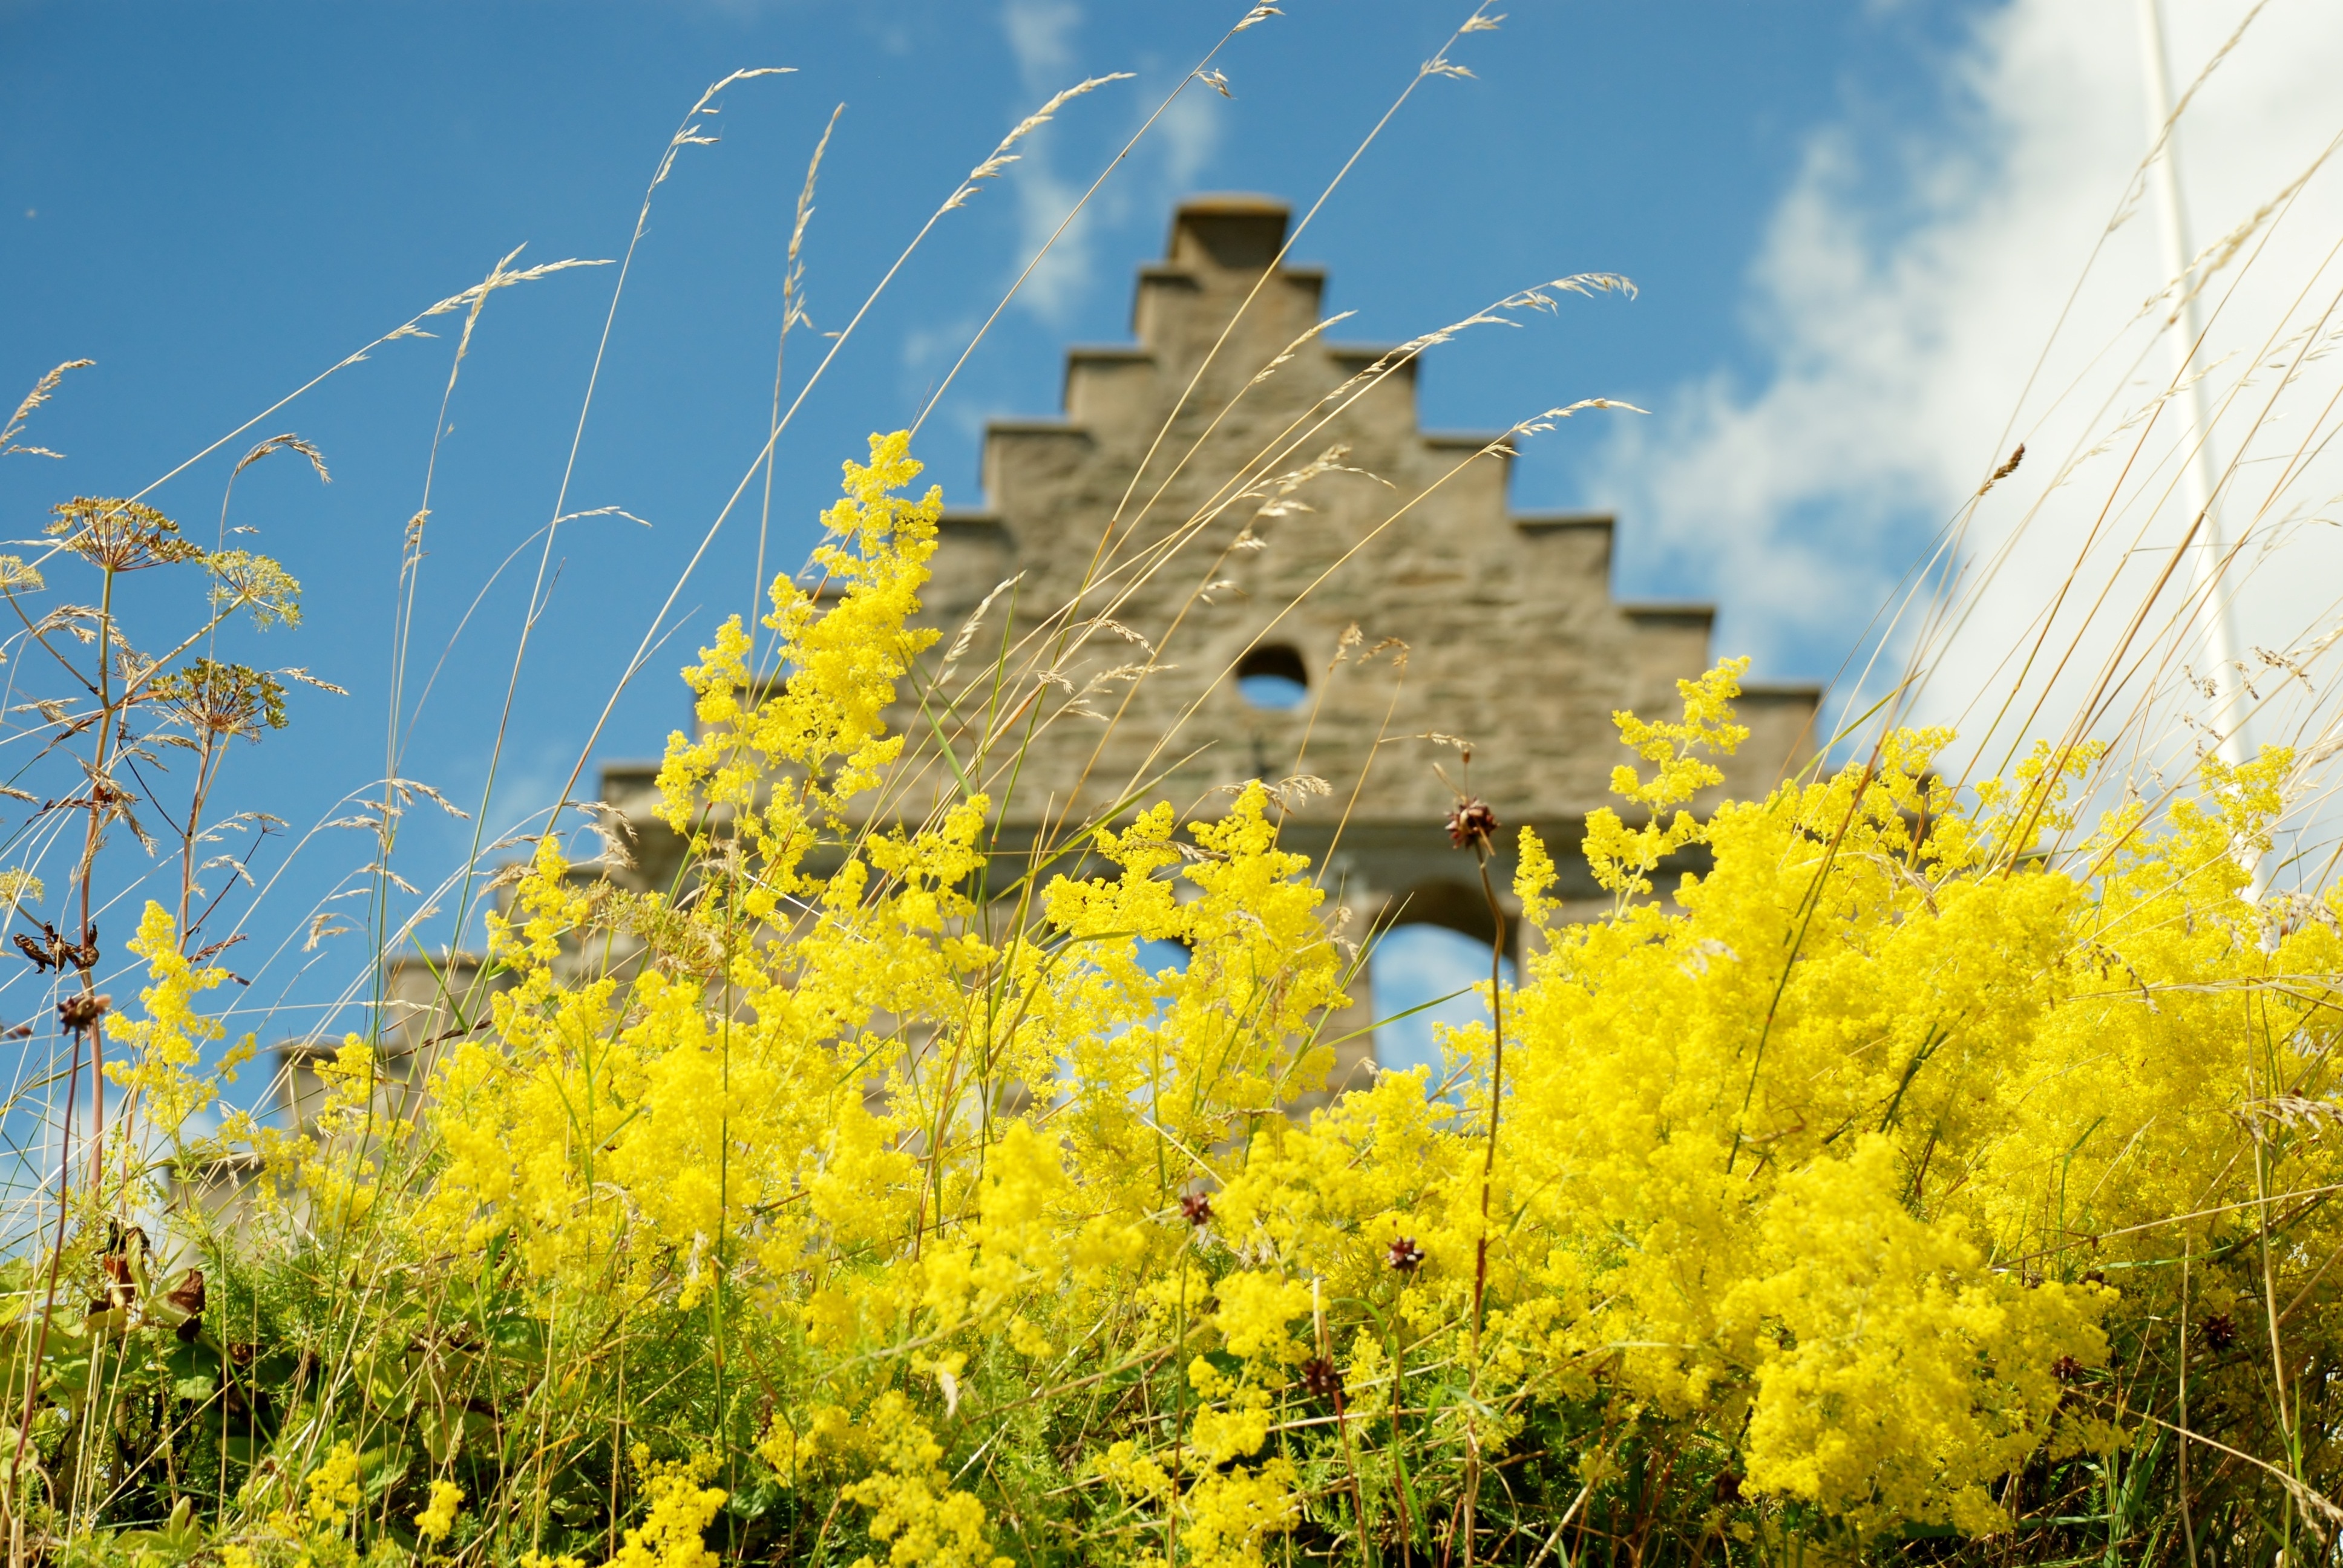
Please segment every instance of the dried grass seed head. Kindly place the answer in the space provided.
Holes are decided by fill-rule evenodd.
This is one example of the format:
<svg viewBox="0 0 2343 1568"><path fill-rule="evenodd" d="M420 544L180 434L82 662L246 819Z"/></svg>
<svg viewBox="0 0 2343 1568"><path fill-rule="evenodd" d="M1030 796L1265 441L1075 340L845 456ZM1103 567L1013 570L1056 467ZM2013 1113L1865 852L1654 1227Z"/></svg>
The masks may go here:
<svg viewBox="0 0 2343 1568"><path fill-rule="evenodd" d="M96 362L88 359L75 359L61 364L44 375L14 411L5 427L0 427L0 455L28 455L61 458L64 455L43 447L18 445L16 441L30 416L49 398L68 371L93 366Z"/></svg>

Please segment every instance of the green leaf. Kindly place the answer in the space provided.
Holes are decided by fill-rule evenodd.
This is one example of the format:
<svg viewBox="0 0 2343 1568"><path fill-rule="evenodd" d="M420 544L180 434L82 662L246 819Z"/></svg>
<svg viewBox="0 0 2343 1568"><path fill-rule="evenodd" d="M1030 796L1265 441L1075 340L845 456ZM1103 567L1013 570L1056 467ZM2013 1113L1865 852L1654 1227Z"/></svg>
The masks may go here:
<svg viewBox="0 0 2343 1568"><path fill-rule="evenodd" d="M200 1403L213 1399L220 1388L223 1363L216 1351L201 1342L174 1342L162 1361L174 1397Z"/></svg>

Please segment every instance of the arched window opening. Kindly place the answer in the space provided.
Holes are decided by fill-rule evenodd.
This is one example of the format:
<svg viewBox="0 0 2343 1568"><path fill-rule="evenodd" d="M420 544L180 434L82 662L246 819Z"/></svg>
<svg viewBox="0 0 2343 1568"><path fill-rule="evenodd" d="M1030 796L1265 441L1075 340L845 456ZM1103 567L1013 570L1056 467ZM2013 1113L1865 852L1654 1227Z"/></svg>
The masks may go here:
<svg viewBox="0 0 2343 1568"><path fill-rule="evenodd" d="M1444 1070L1440 1040L1445 1030L1488 1022L1491 1016L1476 988L1489 981L1493 927L1482 890L1443 880L1421 885L1393 903L1369 950L1369 987L1375 1022L1374 1050L1379 1067L1389 1071L1428 1067L1427 1088L1437 1087ZM1500 969L1504 985L1515 984L1515 966L1509 956Z"/></svg>
<svg viewBox="0 0 2343 1568"><path fill-rule="evenodd" d="M1247 653L1235 668L1236 683L1240 696L1252 708L1284 711L1301 707L1309 699L1308 669L1297 649L1281 644L1258 647Z"/></svg>

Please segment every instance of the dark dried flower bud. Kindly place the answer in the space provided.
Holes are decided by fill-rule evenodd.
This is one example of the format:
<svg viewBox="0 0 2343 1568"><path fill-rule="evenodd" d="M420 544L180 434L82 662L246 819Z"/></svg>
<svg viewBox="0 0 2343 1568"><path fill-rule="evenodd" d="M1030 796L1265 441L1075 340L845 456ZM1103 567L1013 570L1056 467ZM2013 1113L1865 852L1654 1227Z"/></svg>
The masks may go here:
<svg viewBox="0 0 2343 1568"><path fill-rule="evenodd" d="M174 1308L191 1316L200 1314L205 1309L206 1301L206 1278L201 1269L189 1268L179 1282L166 1295L166 1299Z"/></svg>
<svg viewBox="0 0 2343 1568"><path fill-rule="evenodd" d="M100 1258L100 1270L106 1299L110 1307L126 1309L136 1302L138 1292L137 1282L127 1257L120 1253L110 1253Z"/></svg>
<svg viewBox="0 0 2343 1568"><path fill-rule="evenodd" d="M1201 1192L1183 1194L1180 1201L1181 1212L1192 1226L1201 1229L1209 1223L1213 1216L1209 1196Z"/></svg>
<svg viewBox="0 0 2343 1568"><path fill-rule="evenodd" d="M2200 1336L2207 1346L2214 1352L2225 1352L2234 1344L2237 1338L2237 1329L2234 1320L2228 1313L2215 1313L2203 1320L2199 1328Z"/></svg>
<svg viewBox="0 0 2343 1568"><path fill-rule="evenodd" d="M151 1251L144 1228L110 1218L106 1221L106 1245L96 1262L102 1289L111 1309L126 1309L136 1302L139 1292L139 1265Z"/></svg>
<svg viewBox="0 0 2343 1568"><path fill-rule="evenodd" d="M1412 1237L1401 1237L1394 1240L1387 1249L1386 1260L1389 1267L1403 1273L1413 1273L1424 1261L1425 1255Z"/></svg>
<svg viewBox="0 0 2343 1568"><path fill-rule="evenodd" d="M1302 1390L1312 1397L1323 1400L1338 1399L1344 1391L1340 1372L1330 1359L1321 1356L1307 1360L1299 1370Z"/></svg>
<svg viewBox="0 0 2343 1568"><path fill-rule="evenodd" d="M1461 802L1449 814L1446 826L1453 846L1460 848L1467 847L1477 839L1486 842L1493 838L1500 826L1493 809L1476 796Z"/></svg>
<svg viewBox="0 0 2343 1568"><path fill-rule="evenodd" d="M111 994L75 993L59 1000L57 1010L60 1027L68 1034L79 1036L93 1029L111 1005Z"/></svg>

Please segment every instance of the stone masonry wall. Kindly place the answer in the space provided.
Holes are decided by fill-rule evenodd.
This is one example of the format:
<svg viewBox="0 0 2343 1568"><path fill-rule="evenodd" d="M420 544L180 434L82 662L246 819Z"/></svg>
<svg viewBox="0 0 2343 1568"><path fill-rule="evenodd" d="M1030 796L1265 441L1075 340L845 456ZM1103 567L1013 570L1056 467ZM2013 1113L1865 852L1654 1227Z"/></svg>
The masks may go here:
<svg viewBox="0 0 2343 1568"><path fill-rule="evenodd" d="M1610 597L1613 519L1590 514L1517 515L1508 506L1509 457L1489 435L1428 434L1418 426L1413 358L1360 394L1357 378L1387 350L1304 337L1323 317L1323 271L1272 264L1284 240L1286 207L1262 196L1207 196L1183 203L1174 216L1166 261L1140 269L1131 346L1070 350L1063 418L994 420L984 442L985 510L949 515L926 614L949 639L989 592L1017 573L1021 631L1080 592L1105 538L1113 565L1081 604L1146 637L1176 668L1139 683L1116 724L1056 719L1034 741L1002 814L1014 826L1082 819L1152 778L1151 794L1188 806L1219 785L1306 771L1334 786L1289 819L1297 849L1323 848L1347 809L1341 848L1347 898L1383 916L1392 897L1466 874L1440 828L1459 771L1454 749L1396 738L1441 733L1473 743L1469 783L1509 825L1531 821L1565 856L1620 760L1612 712L1672 713L1675 682L1707 667L1713 611L1706 605L1618 603ZM1750 684L1739 707L1753 737L1728 766L1728 791L1757 793L1811 755L1817 689ZM1306 671L1313 701L1282 711L1249 705L1231 677L1249 658ZM1326 674L1352 626L1370 645L1390 637L1407 644L1405 676L1393 708L1389 659ZM1060 667L1073 687L1146 655L1120 636L1097 636ZM1292 496L1309 508L1261 516L1271 481L1338 447L1342 469L1310 480ZM1107 712L1121 699L1119 685L1089 700ZM1262 548L1230 548L1249 533Z"/></svg>

